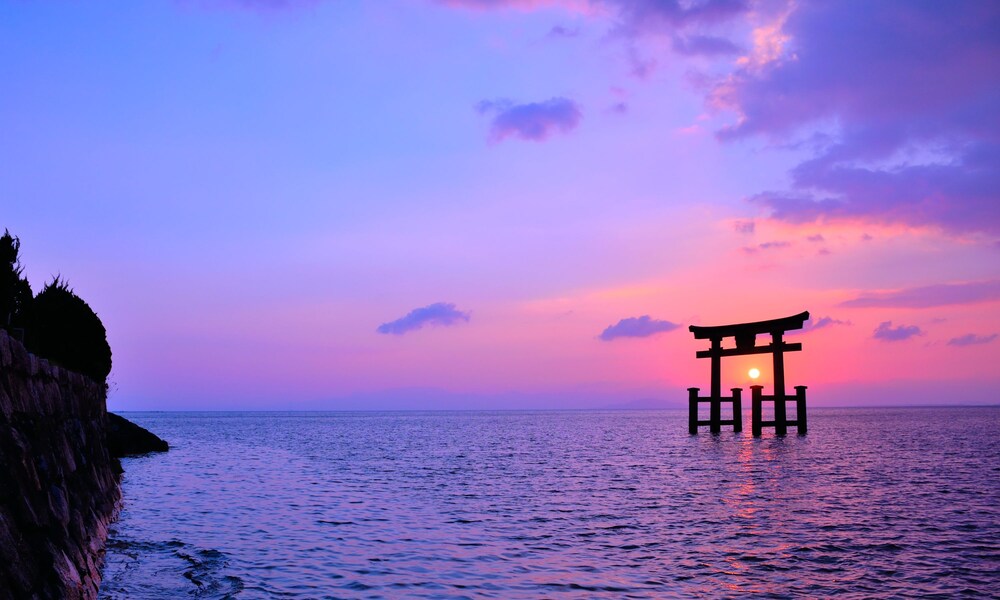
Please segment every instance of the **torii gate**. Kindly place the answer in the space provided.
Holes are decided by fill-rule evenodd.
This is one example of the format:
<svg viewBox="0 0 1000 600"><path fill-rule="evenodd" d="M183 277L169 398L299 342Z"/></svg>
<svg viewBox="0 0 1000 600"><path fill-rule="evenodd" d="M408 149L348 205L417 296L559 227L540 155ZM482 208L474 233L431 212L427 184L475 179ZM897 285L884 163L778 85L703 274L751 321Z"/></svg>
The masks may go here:
<svg viewBox="0 0 1000 600"><path fill-rule="evenodd" d="M799 434L805 434L807 430L805 395L806 386L795 386L796 394L791 397L786 396L783 352L801 351L802 343L788 343L783 341L782 336L786 331L801 329L810 315L807 311L796 315L772 320L717 326L690 326L689 330L694 334L695 339L710 339L711 349L696 352L696 358L711 358L711 394L706 398L697 396L700 388L689 388L689 433L696 434L699 425L709 425L712 433L718 433L723 425L733 425L734 431L742 431L741 388L732 388L732 397L723 397L721 391L721 357L771 353L773 357L774 395L762 395L763 385L750 385L752 393L752 434L759 437L763 426L774 426L777 435L786 435L788 425L795 425ZM761 406L763 401L774 401L774 421L763 421ZM722 421L721 416L721 402L733 402L732 420ZM698 404L706 402L710 404L710 418L706 421L698 421ZM785 402L792 399L796 401L796 419L792 421L787 420ZM754 343L757 334L771 334L771 344L758 346ZM735 337L736 348L722 348L722 338Z"/></svg>

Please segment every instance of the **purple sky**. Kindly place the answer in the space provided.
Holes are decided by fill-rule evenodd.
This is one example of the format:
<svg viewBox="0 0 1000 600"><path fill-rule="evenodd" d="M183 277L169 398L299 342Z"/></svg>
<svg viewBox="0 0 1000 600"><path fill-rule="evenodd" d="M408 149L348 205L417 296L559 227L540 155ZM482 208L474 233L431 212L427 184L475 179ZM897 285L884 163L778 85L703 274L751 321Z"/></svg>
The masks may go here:
<svg viewBox="0 0 1000 600"><path fill-rule="evenodd" d="M814 320L798 338L806 350L789 359L789 385L809 384L811 401L821 405L908 403L997 403L1000 378L1000 90L1000 6L992 2L793 2L629 0L173 0L34 3L0 1L0 224L22 238L25 270L35 290L59 273L101 314L114 352L112 409L575 407L683 403L687 386L707 385L708 371L686 326L775 318L809 310ZM770 366L752 357L725 366L726 385L748 385L747 368Z"/></svg>

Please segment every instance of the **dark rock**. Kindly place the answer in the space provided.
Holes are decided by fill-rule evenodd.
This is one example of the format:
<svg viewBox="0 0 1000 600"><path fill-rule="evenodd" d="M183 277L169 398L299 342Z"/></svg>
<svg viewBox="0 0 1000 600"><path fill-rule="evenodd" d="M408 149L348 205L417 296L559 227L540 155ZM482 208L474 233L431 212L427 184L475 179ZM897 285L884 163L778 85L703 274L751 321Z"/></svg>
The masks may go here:
<svg viewBox="0 0 1000 600"><path fill-rule="evenodd" d="M118 415L111 413L107 413L108 420L107 433L108 450L112 457L120 457L138 455L154 452L166 452L169 448L168 443L154 434Z"/></svg>
<svg viewBox="0 0 1000 600"><path fill-rule="evenodd" d="M49 507L50 513L58 523L64 528L69 526L70 511L68 501L65 492L57 485L51 485L49 493Z"/></svg>
<svg viewBox="0 0 1000 600"><path fill-rule="evenodd" d="M107 442L106 386L30 356L22 344L0 329L0 600L96 599L100 580L100 568L108 526L116 515L120 494L118 460L108 455Z"/></svg>

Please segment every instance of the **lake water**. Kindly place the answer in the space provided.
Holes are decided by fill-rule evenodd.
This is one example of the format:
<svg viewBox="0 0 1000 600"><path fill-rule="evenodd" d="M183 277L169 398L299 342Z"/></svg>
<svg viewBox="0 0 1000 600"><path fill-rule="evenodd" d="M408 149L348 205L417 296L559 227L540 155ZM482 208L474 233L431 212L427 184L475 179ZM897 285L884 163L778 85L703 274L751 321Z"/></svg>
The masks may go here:
<svg viewBox="0 0 1000 600"><path fill-rule="evenodd" d="M683 411L303 413L122 413L171 442L170 453L124 460L124 508L109 540L101 598L558 598L780 597L1000 596L1000 407L977 408L812 409L809 435L753 439L748 432L688 435Z"/></svg>

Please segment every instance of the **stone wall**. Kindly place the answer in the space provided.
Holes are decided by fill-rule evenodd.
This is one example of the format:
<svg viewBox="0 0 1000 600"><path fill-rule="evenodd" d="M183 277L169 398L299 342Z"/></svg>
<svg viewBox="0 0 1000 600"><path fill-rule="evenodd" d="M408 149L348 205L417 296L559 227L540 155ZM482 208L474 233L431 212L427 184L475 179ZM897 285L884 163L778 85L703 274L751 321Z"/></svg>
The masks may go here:
<svg viewBox="0 0 1000 600"><path fill-rule="evenodd" d="M118 461L109 456L106 441L106 387L29 354L22 345L0 329L0 599L96 598L100 580L100 566L109 523L114 519L120 497Z"/></svg>

